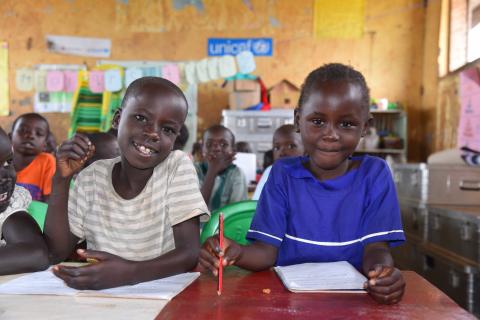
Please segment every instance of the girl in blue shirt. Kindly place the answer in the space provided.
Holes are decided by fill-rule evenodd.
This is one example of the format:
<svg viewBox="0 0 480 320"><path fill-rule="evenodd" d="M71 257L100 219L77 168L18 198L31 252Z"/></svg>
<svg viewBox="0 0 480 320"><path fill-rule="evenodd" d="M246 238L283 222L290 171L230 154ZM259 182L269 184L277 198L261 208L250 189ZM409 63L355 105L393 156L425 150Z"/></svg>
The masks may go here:
<svg viewBox="0 0 480 320"><path fill-rule="evenodd" d="M376 301L388 304L397 303L403 295L405 283L401 273L395 266L388 247L399 244L405 240L402 228L398 203L391 174L385 162L381 159L368 156L352 157L360 138L366 133L370 121L369 106L369 90L362 74L350 67L340 64L327 64L311 72L305 80L295 115L295 125L301 136L307 156L278 160L274 165L260 197L255 215L247 235L248 239L254 241L244 247L226 238L223 248L219 248L217 237L208 238L201 251L199 263L216 274L220 254L224 257L224 265L234 265L254 271L266 269L275 265L288 265L309 262L319 262L348 261L368 277L365 288Z"/></svg>

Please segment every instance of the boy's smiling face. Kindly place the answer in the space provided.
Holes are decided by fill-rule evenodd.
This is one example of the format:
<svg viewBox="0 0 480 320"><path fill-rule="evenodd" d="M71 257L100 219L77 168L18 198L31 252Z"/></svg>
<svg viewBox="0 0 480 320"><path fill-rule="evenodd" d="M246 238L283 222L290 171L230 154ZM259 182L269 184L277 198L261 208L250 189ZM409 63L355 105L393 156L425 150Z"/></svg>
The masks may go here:
<svg viewBox="0 0 480 320"><path fill-rule="evenodd" d="M117 113L114 119L114 127L118 127L118 142L122 157L122 160L126 160L130 166L140 169L153 169L167 157L173 148L175 140L186 117L187 111L187 106L185 100L170 88L156 84L147 84L139 90L139 94L129 97L121 111Z"/></svg>
<svg viewBox="0 0 480 320"><path fill-rule="evenodd" d="M34 156L44 151L46 144L49 131L48 124L44 120L34 117L30 117L26 116L19 119L14 128L12 134L12 143L15 151L22 155L29 156Z"/></svg>
<svg viewBox="0 0 480 320"><path fill-rule="evenodd" d="M300 130L306 153L310 156L309 168L317 178L324 177L333 178L343 174L347 169L345 165L349 156L353 154L362 135L368 127L368 110L362 107L362 94L359 86L347 81L331 81L317 84L301 109L296 111L295 120L297 126Z"/></svg>
<svg viewBox="0 0 480 320"><path fill-rule="evenodd" d="M8 207L10 199L13 193L15 187L16 177L16 173L13 164L13 153L12 146L8 137L3 130L0 129L0 213L4 211Z"/></svg>

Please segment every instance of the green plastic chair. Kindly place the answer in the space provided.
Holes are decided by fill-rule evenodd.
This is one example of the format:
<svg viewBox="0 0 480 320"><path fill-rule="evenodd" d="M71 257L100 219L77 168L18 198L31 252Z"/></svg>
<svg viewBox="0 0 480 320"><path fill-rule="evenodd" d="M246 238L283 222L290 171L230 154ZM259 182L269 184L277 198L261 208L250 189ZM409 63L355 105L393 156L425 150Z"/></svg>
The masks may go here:
<svg viewBox="0 0 480 320"><path fill-rule="evenodd" d="M29 206L27 210L29 214L33 217L39 226L42 232L43 232L44 228L45 220L47 212L48 206L47 204L42 202L33 200Z"/></svg>
<svg viewBox="0 0 480 320"><path fill-rule="evenodd" d="M209 220L204 226L200 237L202 245L208 237L212 236L218 232L219 222L219 215L222 211L224 215L224 235L238 243L244 245L250 242L245 238L256 210L257 201L251 200L247 200L230 204L213 211Z"/></svg>

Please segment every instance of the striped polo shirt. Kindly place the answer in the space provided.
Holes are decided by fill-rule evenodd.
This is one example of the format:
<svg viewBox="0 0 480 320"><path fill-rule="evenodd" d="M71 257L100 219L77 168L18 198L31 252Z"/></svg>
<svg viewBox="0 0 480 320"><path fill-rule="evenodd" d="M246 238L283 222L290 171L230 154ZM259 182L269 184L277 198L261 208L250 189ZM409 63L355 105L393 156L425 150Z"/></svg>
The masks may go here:
<svg viewBox="0 0 480 320"><path fill-rule="evenodd" d="M256 211L247 238L268 243L278 248L276 265L288 265L309 262L330 262L346 260L361 271L363 251L365 244L375 242L386 242L391 245L400 244L405 240L396 192L391 173L385 161L379 158L369 156L353 157L353 161L361 161L359 166L334 179L319 181L304 166L309 157L286 158L276 161L260 196Z"/></svg>
<svg viewBox="0 0 480 320"><path fill-rule="evenodd" d="M120 157L106 160L99 160L80 172L70 193L68 207L70 229L73 234L81 239L86 239L89 249L105 251L133 261L143 261L158 257L175 248L172 226L209 211L200 192L198 178L192 162L186 154L181 151L172 151L167 158L158 165L141 193L133 199L127 200L122 198L114 189L112 182L112 172L114 165L120 161Z"/></svg>

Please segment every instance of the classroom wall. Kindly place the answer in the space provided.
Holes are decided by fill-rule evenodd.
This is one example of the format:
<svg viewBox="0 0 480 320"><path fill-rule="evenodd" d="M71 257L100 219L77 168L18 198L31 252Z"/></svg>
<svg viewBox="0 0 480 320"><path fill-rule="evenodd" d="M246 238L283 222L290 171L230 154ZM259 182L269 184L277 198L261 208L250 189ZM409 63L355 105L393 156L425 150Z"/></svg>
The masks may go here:
<svg viewBox="0 0 480 320"><path fill-rule="evenodd" d="M436 63L430 60L433 54L425 50L425 36L431 29L425 29L427 25L433 25L422 0L366 0L365 17L365 32L362 38L342 40L336 39L316 39L312 36L313 0L236 0L222 1L206 0L189 1L197 5L185 5L186 1L174 0L82 0L0 0L0 39L8 41L10 49L10 85L11 117L0 117L0 125L8 128L17 115L32 110L32 94L17 91L14 84L15 69L40 63L85 63L92 67L98 59L54 54L47 51L44 38L46 34L100 37L112 39L112 60L198 60L206 57L206 42L208 37L272 37L274 41L274 57L258 57L256 74L261 75L268 87L285 78L299 85L310 70L326 62L341 62L351 64L364 73L370 86L373 97L386 97L392 101L399 101L406 107L409 118L409 160L420 160L425 157L426 135L423 124L426 113L422 105L426 104L430 113L436 93L422 84L434 77L432 73L424 73L424 65ZM227 104L227 94L221 87L221 81L199 85L199 130L220 121L220 112ZM65 138L69 122L67 114L49 114L53 132L61 140Z"/></svg>

